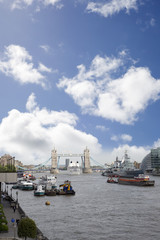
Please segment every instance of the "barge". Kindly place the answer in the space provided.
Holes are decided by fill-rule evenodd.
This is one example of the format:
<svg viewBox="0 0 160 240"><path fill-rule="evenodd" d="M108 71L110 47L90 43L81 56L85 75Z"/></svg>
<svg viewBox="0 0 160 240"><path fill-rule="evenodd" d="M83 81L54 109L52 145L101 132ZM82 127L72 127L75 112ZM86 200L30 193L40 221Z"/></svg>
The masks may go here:
<svg viewBox="0 0 160 240"><path fill-rule="evenodd" d="M154 186L155 182L154 180L150 180L149 177L150 176L146 176L142 174L140 174L140 175L136 177L132 177L122 176L118 177L118 184L128 185L141 186Z"/></svg>

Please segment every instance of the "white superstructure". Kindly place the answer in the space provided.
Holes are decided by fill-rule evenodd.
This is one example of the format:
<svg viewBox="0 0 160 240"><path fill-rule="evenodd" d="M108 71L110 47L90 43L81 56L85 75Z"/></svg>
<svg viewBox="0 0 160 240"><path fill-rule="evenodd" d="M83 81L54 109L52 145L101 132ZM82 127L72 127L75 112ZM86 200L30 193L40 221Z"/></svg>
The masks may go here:
<svg viewBox="0 0 160 240"><path fill-rule="evenodd" d="M77 175L82 173L82 170L80 165L78 161L75 161L75 162L71 160L70 162L69 160L69 166L68 164L67 170L69 173L70 174L76 174Z"/></svg>

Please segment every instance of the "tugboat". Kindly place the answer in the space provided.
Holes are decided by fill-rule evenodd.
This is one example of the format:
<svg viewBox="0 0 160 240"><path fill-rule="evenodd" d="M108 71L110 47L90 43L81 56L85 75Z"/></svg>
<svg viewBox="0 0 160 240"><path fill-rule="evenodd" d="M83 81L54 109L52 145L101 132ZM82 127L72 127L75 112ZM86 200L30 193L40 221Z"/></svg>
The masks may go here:
<svg viewBox="0 0 160 240"><path fill-rule="evenodd" d="M75 191L72 189L71 182L67 180L64 182L64 184L59 185L59 190L57 190L57 195L75 195Z"/></svg>

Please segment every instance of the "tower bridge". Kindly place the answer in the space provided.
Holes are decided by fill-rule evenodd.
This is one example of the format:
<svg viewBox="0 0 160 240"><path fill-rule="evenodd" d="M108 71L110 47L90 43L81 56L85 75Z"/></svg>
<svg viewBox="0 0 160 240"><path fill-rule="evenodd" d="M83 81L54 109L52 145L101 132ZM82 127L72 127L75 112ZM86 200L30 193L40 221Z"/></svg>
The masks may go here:
<svg viewBox="0 0 160 240"><path fill-rule="evenodd" d="M88 148L86 146L86 148L82 154L71 154L73 153L65 154L67 153L63 154L58 154L56 149L54 148L51 153L51 173L56 174L59 172L58 168L58 164L61 157L80 157L82 161L82 165L83 173L91 173L92 171L91 167L90 166L90 152Z"/></svg>
<svg viewBox="0 0 160 240"><path fill-rule="evenodd" d="M33 167L30 169L20 166L18 166L19 171L20 170L27 171L37 171L40 167L44 167L49 161L51 161L51 165L50 172L54 174L60 173L59 172L59 166L60 158L64 158L68 159L73 157L77 157L81 158L81 164L83 173L92 173L92 168L91 170L90 163L91 161L98 166L99 166L104 169L105 169L105 166L95 160L90 156L90 152L87 146L83 153L78 154L74 153L64 153L59 154L55 148L51 151L51 157L46 161Z"/></svg>

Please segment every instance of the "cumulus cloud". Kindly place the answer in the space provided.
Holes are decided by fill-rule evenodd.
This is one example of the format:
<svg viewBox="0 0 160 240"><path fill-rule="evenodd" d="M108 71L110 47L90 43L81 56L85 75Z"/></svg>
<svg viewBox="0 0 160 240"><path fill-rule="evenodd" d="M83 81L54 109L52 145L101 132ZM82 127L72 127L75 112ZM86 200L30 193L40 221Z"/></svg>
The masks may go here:
<svg viewBox="0 0 160 240"><path fill-rule="evenodd" d="M113 135L111 138L112 141L120 141L121 140L125 142L129 142L132 141L132 136L131 136L127 134L124 134L120 135Z"/></svg>
<svg viewBox="0 0 160 240"><path fill-rule="evenodd" d="M128 154L130 158L130 159L132 162L136 161L140 163L141 163L144 157L150 152L150 148L142 146L138 146L140 147L133 145L134 146L130 146L126 144L125 145L121 145L117 148L114 148L111 153L112 159L113 161L111 162L115 161L115 160L118 155L118 157L121 161L124 155L124 154L126 150Z"/></svg>
<svg viewBox="0 0 160 240"><path fill-rule="evenodd" d="M29 83L42 85L41 86L46 89L48 83L45 76L41 74L42 71L49 72L52 70L48 68L41 63L39 64L39 68L35 68L32 62L32 57L27 51L25 48L17 45L9 45L9 46L5 48L4 56L2 57L1 55L0 60L0 71L4 73L6 76L10 76L21 84L25 84Z"/></svg>
<svg viewBox="0 0 160 240"><path fill-rule="evenodd" d="M132 65L124 70L124 65L127 67L125 64L127 57L123 54L116 58L112 57L101 57L98 55L94 58L88 70L86 68L83 64L78 66L78 74L72 78L68 78L64 76L60 79L57 85L59 88L63 88L67 94L69 94L74 99L75 103L81 107L83 114L88 114L102 117L109 120L114 121L120 122L122 124L133 124L138 118L138 114L146 109L149 104L156 101L160 98L160 81L151 76L150 70L146 67L136 67Z"/></svg>
<svg viewBox="0 0 160 240"><path fill-rule="evenodd" d="M51 150L55 147L58 153L83 153L83 152L87 145L92 153L97 152L101 150L101 146L98 142L97 138L90 134L87 134L75 128L78 120L77 116L75 114L64 111L58 112L49 110L45 108L40 109L36 101L36 97L34 93L32 93L27 100L26 107L29 112L21 112L16 109L12 109L8 114L8 116L3 119L0 125L0 151L4 153L8 153L15 157L16 159L21 161L25 164L33 163L32 164L42 163L49 159L51 155Z"/></svg>
<svg viewBox="0 0 160 240"><path fill-rule="evenodd" d="M132 9L136 10L138 8L137 4L137 0L109 0L111 1L107 1L107 3L97 2L89 2L86 9L87 9L88 12L94 12L99 14L105 17L108 17L116 13L118 13L122 10L126 10L126 13L130 13L128 12Z"/></svg>
<svg viewBox="0 0 160 240"><path fill-rule="evenodd" d="M158 140L153 143L153 148L157 148L160 147L160 138L158 138Z"/></svg>
<svg viewBox="0 0 160 240"><path fill-rule="evenodd" d="M150 153L150 148L152 147L144 146L138 146L132 145L134 146L130 146L127 144L122 144L124 145L120 145L116 148L110 149L104 149L99 153L98 154L94 153L93 156L93 160L97 160L98 162L106 165L111 165L109 164L113 163L116 159L117 156L119 160L123 160L122 159L124 155L124 154L126 150L130 158L131 162L138 161L136 162L141 163L145 156L149 153ZM94 161L93 162L91 157L91 164L95 164Z"/></svg>

